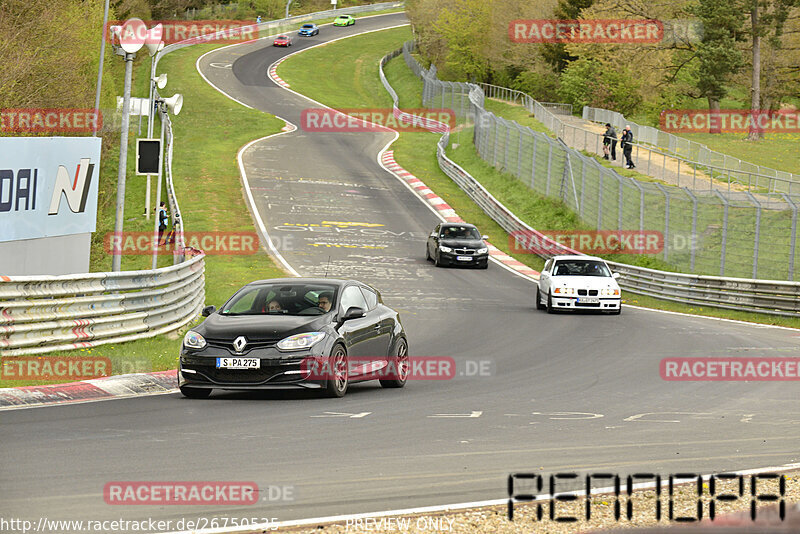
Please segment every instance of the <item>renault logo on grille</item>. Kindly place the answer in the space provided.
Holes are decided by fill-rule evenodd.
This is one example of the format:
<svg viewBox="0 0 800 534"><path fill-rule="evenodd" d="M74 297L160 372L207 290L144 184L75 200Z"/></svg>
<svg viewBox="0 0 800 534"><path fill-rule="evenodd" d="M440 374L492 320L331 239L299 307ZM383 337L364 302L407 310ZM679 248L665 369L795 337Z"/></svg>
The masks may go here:
<svg viewBox="0 0 800 534"><path fill-rule="evenodd" d="M233 346L236 352L237 352L241 353L244 349L247 344L247 339L243 336L238 336L233 342Z"/></svg>

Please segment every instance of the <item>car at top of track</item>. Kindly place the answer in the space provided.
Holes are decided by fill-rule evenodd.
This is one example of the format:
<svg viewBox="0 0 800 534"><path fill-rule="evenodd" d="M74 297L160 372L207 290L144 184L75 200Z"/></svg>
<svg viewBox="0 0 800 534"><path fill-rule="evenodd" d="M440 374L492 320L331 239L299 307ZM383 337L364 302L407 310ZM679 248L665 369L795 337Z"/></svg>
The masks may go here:
<svg viewBox="0 0 800 534"><path fill-rule="evenodd" d="M483 241L489 237L482 235L474 225L465 223L442 223L437 225L427 239L426 248L426 260L433 260L436 266L455 265L473 266L483 269L488 268L488 245Z"/></svg>
<svg viewBox="0 0 800 534"><path fill-rule="evenodd" d="M299 31L298 30L298 35L303 36L313 36L319 34L319 28L316 24L310 23L306 23L308 24L303 24Z"/></svg>
<svg viewBox="0 0 800 534"><path fill-rule="evenodd" d="M340 15L333 21L333 26L347 26L355 24L355 18L351 15Z"/></svg>
<svg viewBox="0 0 800 534"><path fill-rule="evenodd" d="M536 304L538 309L547 309L549 314L559 310L574 310L579 309L603 311L618 315L621 311L621 291L616 279L620 277L618 273L613 273L606 262L598 257L579 255L559 255L548 259L541 273L536 293Z"/></svg>
<svg viewBox="0 0 800 534"><path fill-rule="evenodd" d="M407 338L398 313L384 304L379 292L372 287L354 280L289 278L257 281L248 284L239 290L218 310L213 305L203 309L205 321L185 334L181 350L178 373L180 391L189 398L206 398L213 389L239 390L256 389L317 389L332 397L343 397L350 383L376 379L385 387L403 387L408 377L409 363Z"/></svg>
<svg viewBox="0 0 800 534"><path fill-rule="evenodd" d="M292 45L292 38L287 35L280 35L275 38L273 42L273 46L283 46L287 47Z"/></svg>

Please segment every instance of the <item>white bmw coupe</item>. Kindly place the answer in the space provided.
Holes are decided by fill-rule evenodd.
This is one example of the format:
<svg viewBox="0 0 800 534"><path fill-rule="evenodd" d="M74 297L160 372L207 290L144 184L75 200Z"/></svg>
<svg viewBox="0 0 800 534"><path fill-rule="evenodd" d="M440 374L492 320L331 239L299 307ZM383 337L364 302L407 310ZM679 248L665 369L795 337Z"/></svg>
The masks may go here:
<svg viewBox="0 0 800 534"><path fill-rule="evenodd" d="M621 314L621 291L616 279L620 277L618 273L613 273L603 259L597 257L577 255L561 255L548 259L541 273L536 295L537 309L545 309L550 313L560 310L569 310L584 309Z"/></svg>

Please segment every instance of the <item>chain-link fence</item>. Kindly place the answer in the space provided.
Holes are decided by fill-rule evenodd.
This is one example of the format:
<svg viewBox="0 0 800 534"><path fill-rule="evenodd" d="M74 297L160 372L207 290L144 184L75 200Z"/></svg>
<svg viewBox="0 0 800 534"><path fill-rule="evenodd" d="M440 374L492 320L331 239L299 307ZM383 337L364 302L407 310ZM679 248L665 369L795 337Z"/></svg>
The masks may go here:
<svg viewBox="0 0 800 534"><path fill-rule="evenodd" d="M404 45L403 53L406 63L424 81L423 104L430 108L451 108L455 113L461 128L473 128L473 141L478 155L498 169L512 175L543 195L559 198L581 217L581 221L600 230L634 230L663 233L663 248L654 255L681 271L735 277L793 280L796 269L797 207L793 198L786 194L720 190L714 188L693 190L688 187L638 180L623 176L592 158L566 145L577 142L573 136L563 134L568 131L566 108L529 101L534 116L558 135L556 139L495 115L484 108L485 90L476 84L437 80L435 67L424 69L412 55L414 43Z"/></svg>
<svg viewBox="0 0 800 534"><path fill-rule="evenodd" d="M768 191L800 195L800 175L750 163L729 155L713 151L703 144L652 127L640 125L627 119L620 113L604 109L585 106L583 110L583 118L592 121L611 124L616 128L622 128L626 125L630 126L634 136L639 142L657 147L673 156L678 156L685 162L693 164L704 169L711 169L715 177L748 186L750 192Z"/></svg>

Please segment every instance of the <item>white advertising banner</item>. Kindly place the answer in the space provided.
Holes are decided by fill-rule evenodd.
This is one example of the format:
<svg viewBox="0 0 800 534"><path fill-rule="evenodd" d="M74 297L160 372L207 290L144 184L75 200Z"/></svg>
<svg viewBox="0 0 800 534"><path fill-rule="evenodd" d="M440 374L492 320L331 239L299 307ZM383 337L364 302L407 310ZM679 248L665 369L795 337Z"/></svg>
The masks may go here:
<svg viewBox="0 0 800 534"><path fill-rule="evenodd" d="M101 138L95 137L0 137L0 242L95 232L96 225Z"/></svg>

